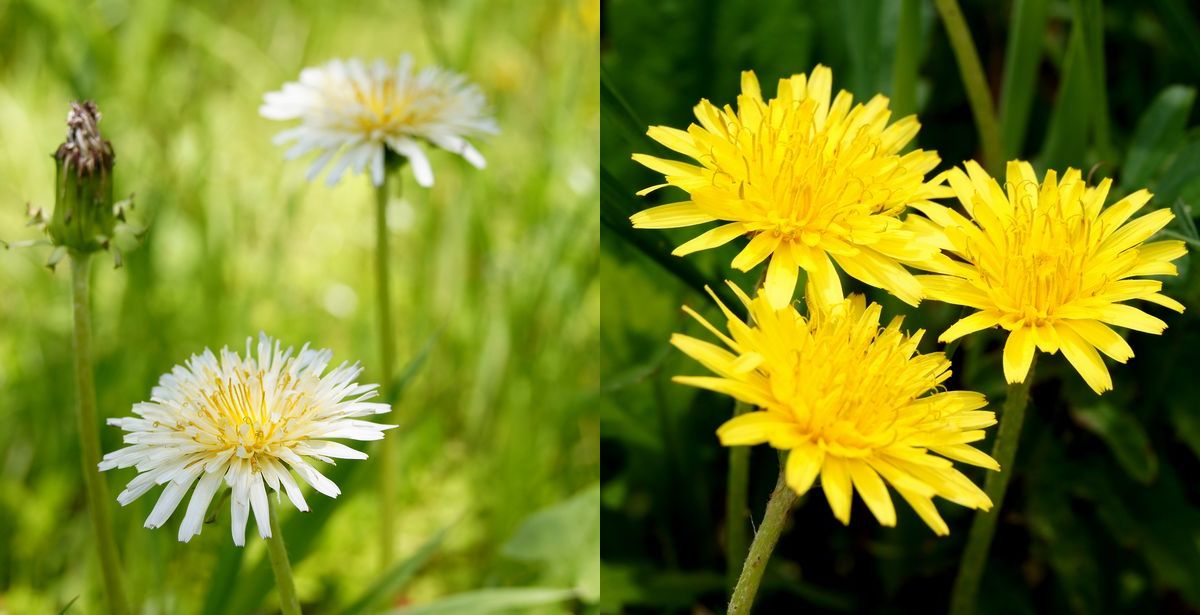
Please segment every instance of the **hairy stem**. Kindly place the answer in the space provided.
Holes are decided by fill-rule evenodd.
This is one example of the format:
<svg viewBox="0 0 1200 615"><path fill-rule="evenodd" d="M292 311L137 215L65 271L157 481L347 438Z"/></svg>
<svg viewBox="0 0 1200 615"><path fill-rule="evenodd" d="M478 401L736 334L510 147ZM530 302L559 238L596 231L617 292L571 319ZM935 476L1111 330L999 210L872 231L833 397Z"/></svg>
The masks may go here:
<svg viewBox="0 0 1200 615"><path fill-rule="evenodd" d="M974 613L978 591L987 562L987 558L1012 472L1034 373L1032 364L1023 382L1009 385L992 454L1000 466L1000 472L989 472L986 478L984 490L993 503L990 511L978 511L974 517L951 597L950 610L951 615L969 615Z"/></svg>
<svg viewBox="0 0 1200 615"><path fill-rule="evenodd" d="M773 492L768 502L764 517L752 543L736 585L728 609L728 615L744 615L749 614L767 564L782 532L787 516L797 500L797 494L787 485L784 468L785 464L781 463L780 474Z"/></svg>
<svg viewBox="0 0 1200 615"><path fill-rule="evenodd" d="M269 511L271 535L268 541L269 558L273 569L282 615L301 615L301 610L295 588L292 571L283 536L276 503L269 506Z"/></svg>
<svg viewBox="0 0 1200 615"><path fill-rule="evenodd" d="M109 498L106 484L98 469L100 458L100 439L97 421L96 398L90 346L91 330L89 279L90 269L90 254L72 251L70 256L73 286L74 348L74 366L77 390L78 426L80 440L82 466L89 510L99 554L108 608L108 612L118 615L128 615L129 608L121 578L120 563L109 514Z"/></svg>
<svg viewBox="0 0 1200 615"><path fill-rule="evenodd" d="M727 587L734 588L743 562L747 552L748 535L747 528L747 507L750 460L750 446L731 446L729 450L729 473L727 479L726 515L727 561ZM735 405L733 414L735 417L751 410L748 404L739 401Z"/></svg>

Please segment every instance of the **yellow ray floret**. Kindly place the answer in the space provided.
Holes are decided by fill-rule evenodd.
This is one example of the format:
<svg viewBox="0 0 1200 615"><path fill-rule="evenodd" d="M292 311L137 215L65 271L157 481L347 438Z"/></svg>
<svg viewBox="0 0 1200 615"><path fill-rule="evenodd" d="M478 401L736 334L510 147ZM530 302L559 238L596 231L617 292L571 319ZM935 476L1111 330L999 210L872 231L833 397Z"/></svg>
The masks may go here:
<svg viewBox="0 0 1200 615"><path fill-rule="evenodd" d="M1152 197L1147 190L1136 190L1108 208L1103 207L1112 182L1108 179L1088 188L1077 169L1068 169L1061 179L1050 169L1040 184L1029 162L1008 162L1006 183L1003 188L973 161L947 172L947 180L968 215L928 202L917 206L944 235L944 253L920 266L936 273L919 277L929 298L980 310L955 323L939 339L946 343L970 333L999 325L1010 332L1004 349L1003 366L1008 383L1024 382L1036 350L1053 354L1060 350L1093 390L1100 394L1112 388L1111 378L1099 352L1123 364L1134 355L1129 345L1110 325L1159 335L1167 326L1163 321L1121 301L1141 299L1181 312L1185 306L1160 293L1162 282L1141 276L1177 274L1173 261L1187 253L1183 241L1170 240L1144 243L1173 219L1172 213L1164 208L1130 220Z"/></svg>
<svg viewBox="0 0 1200 615"><path fill-rule="evenodd" d="M685 131L663 126L650 127L649 136L667 147L694 160L695 164L635 153L634 160L664 175L666 183L641 191L642 195L669 184L687 192L690 200L646 209L630 218L636 228L673 228L720 222L717 226L678 247L673 253L679 256L720 246L742 236L751 239L731 265L746 272L770 258L764 287L773 306L780 308L791 301L800 268L804 268L823 301L834 302L843 298L836 264L849 275L916 305L923 295L919 282L899 263L931 257L938 249L898 218L908 205L950 195L947 188L924 178L940 161L936 153L920 150L900 154L920 129L914 115L889 124L888 98L877 95L865 104L853 104L852 94L840 90L831 102L832 72L820 64L808 75L801 74L780 80L776 97L764 101L755 73L744 72L736 109L702 100L694 111L698 122Z"/></svg>
<svg viewBox="0 0 1200 615"><path fill-rule="evenodd" d="M879 304L867 305L860 294L835 304L810 301L810 318L803 317L792 305L776 310L761 290L753 300L730 284L750 313L750 323L744 322L723 305L728 334L723 333L692 310L684 309L720 339L724 347L680 334L673 335L672 344L713 372L715 376L680 376L675 381L729 395L758 408L727 421L716 432L725 446L765 444L788 452L785 470L788 486L802 495L819 479L835 518L849 523L852 495L856 490L881 525L894 526L897 518L888 486L895 490L939 536L950 531L932 502L935 495L970 508L989 510L992 503L985 493L954 467L952 460L999 471L996 461L970 444L984 439L984 429L997 422L982 393L944 390L941 385L950 375L950 362L940 353L922 355L915 352L923 331L910 336L901 331L899 317L882 329Z"/></svg>

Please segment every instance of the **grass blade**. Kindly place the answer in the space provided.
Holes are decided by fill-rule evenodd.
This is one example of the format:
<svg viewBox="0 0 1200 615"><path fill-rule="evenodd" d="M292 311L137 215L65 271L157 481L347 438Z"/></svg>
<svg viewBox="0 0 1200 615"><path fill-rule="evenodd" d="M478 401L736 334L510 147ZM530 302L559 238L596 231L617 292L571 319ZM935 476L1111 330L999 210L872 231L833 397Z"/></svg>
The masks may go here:
<svg viewBox="0 0 1200 615"><path fill-rule="evenodd" d="M893 66L893 77L891 93L891 104L894 117L904 117L917 111L916 97L920 51L923 42L921 38L921 0L902 0Z"/></svg>
<svg viewBox="0 0 1200 615"><path fill-rule="evenodd" d="M935 0L935 5L943 22L955 56L979 134L984 166L995 176L1001 169L1003 155L999 130L994 103L978 53L957 0Z"/></svg>
<svg viewBox="0 0 1200 615"><path fill-rule="evenodd" d="M1047 18L1049 0L1014 0L1006 51L999 114L1001 126L1004 157L1007 160L1019 157L1023 146L1035 92L1037 73L1043 54L1043 39Z"/></svg>
<svg viewBox="0 0 1200 615"><path fill-rule="evenodd" d="M1053 109L1041 155L1041 162L1043 167L1064 170L1068 166L1080 167L1084 165L1091 117L1080 110L1089 108L1091 93L1088 71L1083 29L1076 25L1071 32L1063 68L1057 100Z"/></svg>

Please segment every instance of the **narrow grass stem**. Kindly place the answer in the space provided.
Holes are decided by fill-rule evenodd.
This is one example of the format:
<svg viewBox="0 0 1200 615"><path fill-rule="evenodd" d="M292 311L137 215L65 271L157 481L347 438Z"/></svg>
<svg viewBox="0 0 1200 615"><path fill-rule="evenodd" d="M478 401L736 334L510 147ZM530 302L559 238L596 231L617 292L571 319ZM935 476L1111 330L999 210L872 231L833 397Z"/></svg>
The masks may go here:
<svg viewBox="0 0 1200 615"><path fill-rule="evenodd" d="M761 524L751 545L728 607L728 615L746 615L750 612L767 564L782 532L787 516L797 500L797 494L786 484L785 464L781 462L779 478L770 498Z"/></svg>
<svg viewBox="0 0 1200 615"><path fill-rule="evenodd" d="M1023 383L1010 384L1000 420L992 455L1002 469L998 472L989 472L986 478L984 490L993 503L990 511L977 511L969 532L965 549L951 596L950 615L971 615L975 610L977 596L987 562L987 558L1012 472L1034 373L1032 364Z"/></svg>
<svg viewBox="0 0 1200 615"><path fill-rule="evenodd" d="M994 103L978 53L957 0L935 0L935 5L944 24L956 59L981 140L983 165L992 175L999 174L1003 160L1001 136Z"/></svg>
<svg viewBox="0 0 1200 615"><path fill-rule="evenodd" d="M903 117L916 112L916 98L919 56L919 51L922 44L921 35L921 0L902 0L897 28L896 48L893 65L892 98L892 110L895 117Z"/></svg>
<svg viewBox="0 0 1200 615"><path fill-rule="evenodd" d="M748 535L746 518L748 513L747 509L750 451L750 446L732 446L729 450L729 473L727 477L726 515L727 561L727 585L732 591L738 578L741 567L747 552ZM739 401L735 405L733 414L735 417L751 410L750 405Z"/></svg>
<svg viewBox="0 0 1200 615"><path fill-rule="evenodd" d="M72 252L70 256L73 285L74 350L74 366L77 389L78 425L83 473L89 510L100 560L108 612L117 615L128 615L129 609L121 577L119 557L109 514L109 499L106 484L98 469L100 458L100 439L97 421L96 398L90 346L91 331L89 277L90 271L90 253Z"/></svg>
<svg viewBox="0 0 1200 615"><path fill-rule="evenodd" d="M269 511L271 535L268 541L269 558L273 569L282 615L301 615L301 610L295 588L292 571L283 536L276 503L269 506Z"/></svg>
<svg viewBox="0 0 1200 615"><path fill-rule="evenodd" d="M394 340L391 308L387 214L389 173L385 173L383 182L375 188L376 222L376 293L379 330L377 334L380 351L380 367L382 394L385 403L392 402L394 371ZM387 569L392 562L395 542L395 478L390 470L394 465L394 438L384 439L380 444L380 477L382 568Z"/></svg>

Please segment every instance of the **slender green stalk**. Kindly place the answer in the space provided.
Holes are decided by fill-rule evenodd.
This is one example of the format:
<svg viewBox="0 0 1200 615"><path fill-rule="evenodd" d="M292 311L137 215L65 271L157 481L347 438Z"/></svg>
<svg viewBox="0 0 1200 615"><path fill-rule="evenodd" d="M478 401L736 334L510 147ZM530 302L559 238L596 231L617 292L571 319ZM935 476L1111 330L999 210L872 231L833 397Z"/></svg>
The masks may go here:
<svg viewBox="0 0 1200 615"><path fill-rule="evenodd" d="M893 64L893 74L891 107L895 117L903 117L916 112L916 98L919 56L919 52L922 42L920 34L921 26L921 0L902 0L899 19L895 54Z"/></svg>
<svg viewBox="0 0 1200 615"><path fill-rule="evenodd" d="M984 167L993 175L999 174L1003 160L1000 131L994 104L980 59L957 0L935 0L935 4L945 26L960 72L980 137Z"/></svg>
<svg viewBox="0 0 1200 615"><path fill-rule="evenodd" d="M117 615L127 615L129 608L121 577L119 558L108 509L109 499L106 484L98 469L100 458L100 439L97 421L96 398L90 348L91 330L89 279L90 267L90 253L72 251L70 256L73 285L74 344L74 365L77 389L78 425L80 439L82 466L89 510L100 560L108 612Z"/></svg>
<svg viewBox="0 0 1200 615"><path fill-rule="evenodd" d="M1010 384L1003 408L992 456L1000 464L1001 471L987 473L984 490L993 503L991 510L977 512L969 532L967 543L951 597L950 610L951 615L969 615L974 613L977 595L987 561L987 557L1012 473L1031 385L1034 378L1033 365L1022 383Z"/></svg>
<svg viewBox="0 0 1200 615"><path fill-rule="evenodd" d="M727 551L727 586L733 590L747 552L748 537L746 517L748 513L746 504L748 497L750 446L731 446L729 452L729 473L727 479L726 517ZM735 417L751 410L748 404L739 401L735 405L733 414Z"/></svg>
<svg viewBox="0 0 1200 615"><path fill-rule="evenodd" d="M767 564L782 532L785 521L798 496L786 483L785 464L781 463L780 474L773 492L769 499L763 520L751 545L728 607L728 615L744 615L750 613L758 589Z"/></svg>
<svg viewBox="0 0 1200 615"><path fill-rule="evenodd" d="M282 615L301 615L301 610L295 588L292 571L283 536L276 505L272 503L269 508L271 536L268 540L268 553L274 574Z"/></svg>
<svg viewBox="0 0 1200 615"><path fill-rule="evenodd" d="M376 189L376 287L378 322L378 339L380 350L380 368L382 393L385 402L391 403L393 394L392 387L394 375L394 340L391 307L387 215L389 173L385 173L384 180ZM395 515L393 510L395 497L395 478L390 470L394 465L394 438L383 440L380 444L380 477L382 566L385 570L392 563L395 540Z"/></svg>

